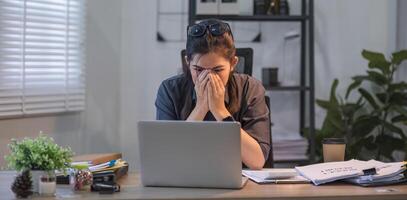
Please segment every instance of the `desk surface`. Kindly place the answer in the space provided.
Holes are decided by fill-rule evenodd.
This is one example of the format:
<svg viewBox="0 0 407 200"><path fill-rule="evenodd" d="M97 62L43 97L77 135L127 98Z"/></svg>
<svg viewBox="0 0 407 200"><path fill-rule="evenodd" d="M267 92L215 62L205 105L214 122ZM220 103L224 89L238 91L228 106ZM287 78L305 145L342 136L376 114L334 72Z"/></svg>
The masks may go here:
<svg viewBox="0 0 407 200"><path fill-rule="evenodd" d="M375 187L367 188L344 184L328 184L320 186L315 186L311 184L277 184L259 185L253 182L249 181L243 189L239 190L215 189L183 188L142 187L139 183L139 177L137 173L132 173L120 179L120 183L122 187L122 192L111 195L101 195L97 193L87 192L73 192L68 185L58 185L56 197L47 198L34 197L30 199L111 199L297 199L304 196L308 199L393 199L407 199L407 184L381 187ZM14 178L16 172L4 171L0 171L0 199L13 199L14 195L10 189L10 185Z"/></svg>

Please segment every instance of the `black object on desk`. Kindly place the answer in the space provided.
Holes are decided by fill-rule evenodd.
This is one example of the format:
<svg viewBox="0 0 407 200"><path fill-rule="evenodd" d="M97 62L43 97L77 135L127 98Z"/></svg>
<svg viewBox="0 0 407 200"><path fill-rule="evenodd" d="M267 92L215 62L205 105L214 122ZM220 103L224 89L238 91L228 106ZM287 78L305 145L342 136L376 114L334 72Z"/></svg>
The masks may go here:
<svg viewBox="0 0 407 200"><path fill-rule="evenodd" d="M69 175L60 174L56 176L56 184L64 184L69 185L70 183Z"/></svg>
<svg viewBox="0 0 407 200"><path fill-rule="evenodd" d="M108 170L110 171L105 171L93 173L93 183L97 183L112 184L116 182L116 176L114 172L115 171Z"/></svg>
<svg viewBox="0 0 407 200"><path fill-rule="evenodd" d="M120 184L119 186L116 182L116 175L114 171L108 170L110 171L107 171L97 172L93 174L93 183L91 187L91 191L94 192L98 192L101 194L111 194L115 192L120 192Z"/></svg>
<svg viewBox="0 0 407 200"><path fill-rule="evenodd" d="M94 183L93 185L92 183L91 190L92 192L97 191L101 194L113 194L115 192L120 192L120 185L116 183L110 184L98 183Z"/></svg>

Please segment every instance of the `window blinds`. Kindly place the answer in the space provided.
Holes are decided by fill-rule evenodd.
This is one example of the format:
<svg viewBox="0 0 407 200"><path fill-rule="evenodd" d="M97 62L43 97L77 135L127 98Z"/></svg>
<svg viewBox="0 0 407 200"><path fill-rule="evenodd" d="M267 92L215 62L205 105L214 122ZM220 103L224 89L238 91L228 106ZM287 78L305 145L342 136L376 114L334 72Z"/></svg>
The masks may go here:
<svg viewBox="0 0 407 200"><path fill-rule="evenodd" d="M81 0L0 0L0 117L9 116L18 116L34 114L53 113L83 110L85 105L85 76L84 72L85 60L84 48L85 26L85 2Z"/></svg>

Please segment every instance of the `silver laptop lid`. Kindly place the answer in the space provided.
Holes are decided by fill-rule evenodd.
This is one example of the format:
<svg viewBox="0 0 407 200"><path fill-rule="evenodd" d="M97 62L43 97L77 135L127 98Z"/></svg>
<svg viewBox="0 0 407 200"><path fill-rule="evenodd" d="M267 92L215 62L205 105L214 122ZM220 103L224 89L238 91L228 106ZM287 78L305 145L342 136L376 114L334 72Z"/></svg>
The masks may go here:
<svg viewBox="0 0 407 200"><path fill-rule="evenodd" d="M141 183L146 186L199 187L230 188L240 188L242 185L242 178L241 174L242 166L241 162L240 124L236 122L213 122L159 121L142 121L138 122Z"/></svg>

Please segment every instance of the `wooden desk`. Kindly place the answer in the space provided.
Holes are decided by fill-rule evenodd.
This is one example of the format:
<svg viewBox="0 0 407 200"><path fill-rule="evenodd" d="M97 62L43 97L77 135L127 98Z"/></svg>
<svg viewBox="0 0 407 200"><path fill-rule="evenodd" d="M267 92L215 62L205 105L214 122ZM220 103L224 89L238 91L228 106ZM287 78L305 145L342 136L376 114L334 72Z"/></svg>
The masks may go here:
<svg viewBox="0 0 407 200"><path fill-rule="evenodd" d="M68 185L58 185L56 197L48 198L33 197L32 199L286 199L297 199L301 198L314 199L361 199L365 200L380 199L407 199L407 185L399 185L382 187L366 188L344 184L329 184L320 186L316 186L309 184L279 184L259 185L253 182L249 181L243 189L239 190L213 189L185 188L140 187L138 174L134 173L121 178L122 192L111 195L101 195L97 193L87 192L73 192ZM13 199L14 195L10 189L10 186L16 172L2 171L0 174L0 199Z"/></svg>

